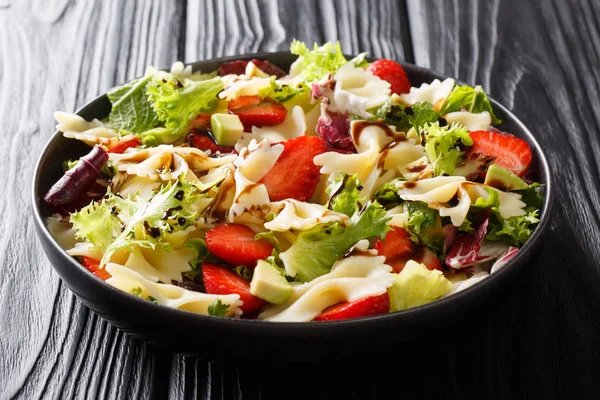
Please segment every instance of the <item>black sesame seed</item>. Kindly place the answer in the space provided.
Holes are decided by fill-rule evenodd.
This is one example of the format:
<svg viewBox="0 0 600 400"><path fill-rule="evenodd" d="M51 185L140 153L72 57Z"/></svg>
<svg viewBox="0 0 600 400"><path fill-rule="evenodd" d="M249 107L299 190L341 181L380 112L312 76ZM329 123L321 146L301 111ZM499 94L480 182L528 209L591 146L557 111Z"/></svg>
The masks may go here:
<svg viewBox="0 0 600 400"><path fill-rule="evenodd" d="M184 192L185 191L181 190L177 192L176 192L174 196L176 200L182 201L184 197Z"/></svg>

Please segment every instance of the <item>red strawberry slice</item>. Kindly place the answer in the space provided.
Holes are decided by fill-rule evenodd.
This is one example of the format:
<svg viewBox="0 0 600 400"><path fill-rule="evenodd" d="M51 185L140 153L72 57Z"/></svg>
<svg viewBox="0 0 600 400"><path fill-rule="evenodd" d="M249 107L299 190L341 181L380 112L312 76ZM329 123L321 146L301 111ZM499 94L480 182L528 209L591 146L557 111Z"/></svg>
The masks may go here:
<svg viewBox="0 0 600 400"><path fill-rule="evenodd" d="M193 130L186 136L186 142L192 147L194 147L204 151L210 151L212 155L217 152L226 153L230 153L234 152L233 147L221 146L217 144L210 134L207 131Z"/></svg>
<svg viewBox="0 0 600 400"><path fill-rule="evenodd" d="M238 294L243 304L240 308L244 313L251 313L258 310L265 304L264 300L251 294L250 289L250 283L246 280L234 272L221 266L210 263L202 263L202 272L206 294L217 294L221 295L232 294Z"/></svg>
<svg viewBox="0 0 600 400"><path fill-rule="evenodd" d="M411 86L411 84L407 75L402 65L392 60L386 59L379 59L370 64L366 69L374 75L390 83L391 85L391 92L396 94L409 93Z"/></svg>
<svg viewBox="0 0 600 400"><path fill-rule="evenodd" d="M532 153L529 144L524 140L507 133L483 131L472 131L470 135L474 143L468 150L466 154L467 159L475 153L496 157L495 164L505 168L519 176L523 176L527 170L532 160Z"/></svg>
<svg viewBox="0 0 600 400"><path fill-rule="evenodd" d="M189 122L189 128L191 129L204 130L209 130L211 127L211 114L199 114L197 117Z"/></svg>
<svg viewBox="0 0 600 400"><path fill-rule="evenodd" d="M388 293L387 292L380 295L370 297L353 302L342 302L327 308L318 316L313 321L327 321L348 319L361 317L378 315L388 313L390 310L390 302Z"/></svg>
<svg viewBox="0 0 600 400"><path fill-rule="evenodd" d="M279 78L283 77L284 76L288 74L280 68L273 64L268 61L264 60L253 59L252 61L260 70L269 75L273 75Z"/></svg>
<svg viewBox="0 0 600 400"><path fill-rule="evenodd" d="M114 145L107 149L106 153L111 153L122 154L126 149L130 148L134 148L141 145L141 141L139 137L135 137L126 141L122 141Z"/></svg>
<svg viewBox="0 0 600 400"><path fill-rule="evenodd" d="M435 254L430 249L425 246L418 246L410 239L410 235L405 229L398 227L394 227L386 234L385 241L379 239L374 243L373 248L377 250L378 254L386 257L386 264L391 266L394 273L400 273L403 269L408 261L412 259L417 262L422 263L430 270L436 269L442 271L443 269L440 261Z"/></svg>
<svg viewBox="0 0 600 400"><path fill-rule="evenodd" d="M284 142L283 141L284 148L283 152L275 164L259 182L266 186L271 201L279 201L290 198L302 201L309 201L315 191L320 179L320 167L314 164L313 158L318 155L329 151L328 147L322 138L311 136L301 136Z"/></svg>
<svg viewBox="0 0 600 400"><path fill-rule="evenodd" d="M416 250L411 256L410 258L419 263L423 264L430 270L436 270L443 271L443 268L441 262L434 252L429 249L428 247L424 246L420 246Z"/></svg>
<svg viewBox="0 0 600 400"><path fill-rule="evenodd" d="M269 98L262 99L258 96L242 96L230 101L228 107L229 113L237 115L242 123L246 132L252 132L252 126L262 127L265 126L272 126L281 124L285 119L288 112L285 106Z"/></svg>
<svg viewBox="0 0 600 400"><path fill-rule="evenodd" d="M399 273L404 267L406 263L415 250L415 244L410 238L410 234L405 229L398 227L393 227L386 235L385 240L377 239L373 246L374 249L377 250L378 255L382 255L386 257L386 264L392 267L394 273Z"/></svg>
<svg viewBox="0 0 600 400"><path fill-rule="evenodd" d="M270 256L273 250L273 246L267 240L255 240L255 233L249 227L239 224L224 224L207 231L205 239L208 250L221 259L235 266L243 265L250 268L254 268L258 260L264 259Z"/></svg>
<svg viewBox="0 0 600 400"><path fill-rule="evenodd" d="M110 273L103 268L99 268L100 261L94 259L89 257L83 256L82 259L82 265L88 270L101 279L106 280L111 277Z"/></svg>
<svg viewBox="0 0 600 400"><path fill-rule="evenodd" d="M220 76L225 76L231 74L240 75L244 74L248 61L238 60L222 64L218 67L218 71Z"/></svg>

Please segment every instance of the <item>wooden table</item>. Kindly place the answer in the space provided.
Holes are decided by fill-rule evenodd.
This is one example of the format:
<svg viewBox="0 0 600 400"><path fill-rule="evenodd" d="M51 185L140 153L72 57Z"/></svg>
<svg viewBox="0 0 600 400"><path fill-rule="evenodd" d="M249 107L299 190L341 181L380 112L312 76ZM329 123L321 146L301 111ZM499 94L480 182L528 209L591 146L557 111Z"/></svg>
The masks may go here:
<svg viewBox="0 0 600 400"><path fill-rule="evenodd" d="M600 115L600 1L590 0L419 1L250 0L108 1L48 1L0 0L0 167L0 210L0 364L0 398L202 398L213 399L296 398L497 398L588 399L600 398ZM193 61L251 52L285 50L293 38L308 42L340 39L345 53L368 51L370 55L414 63L473 84L482 84L491 96L507 106L531 129L548 155L555 178L556 197L551 229L539 259L532 261L520 280L482 312L469 316L459 328L440 329L438 340L424 347L422 360L373 360L372 370L383 369L380 377L347 380L342 366L330 376L272 378L271 371L222 365L176 355L149 346L118 331L89 311L62 285L36 239L30 208L30 185L36 159L54 130L54 110L73 111L109 88L143 73L146 66L167 67L176 60ZM383 361L392 361L392 367L383 367ZM383 396L391 389L396 396Z"/></svg>

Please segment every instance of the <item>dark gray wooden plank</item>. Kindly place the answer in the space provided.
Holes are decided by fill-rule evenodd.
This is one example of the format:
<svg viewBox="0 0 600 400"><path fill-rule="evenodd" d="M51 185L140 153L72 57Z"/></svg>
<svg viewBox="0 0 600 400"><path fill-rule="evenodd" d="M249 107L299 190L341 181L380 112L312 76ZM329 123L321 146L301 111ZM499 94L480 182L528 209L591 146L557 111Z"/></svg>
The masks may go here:
<svg viewBox="0 0 600 400"><path fill-rule="evenodd" d="M191 62L229 55L263 52L283 51L288 50L291 41L296 38L309 44L340 40L343 49L347 54L367 51L372 57L387 57L402 61L412 61L404 2L393 0L378 1L356 0L349 1L341 0L281 0L277 1L265 0L189 0L187 10L185 60Z"/></svg>
<svg viewBox="0 0 600 400"><path fill-rule="evenodd" d="M491 387L498 398L572 398L597 398L600 394L600 382L594 377L600 369L600 246L600 183L598 179L600 152L598 129L600 125L600 105L597 100L600 93L598 62L600 55L599 25L600 9L598 2L580 0L568 2L554 1L504 1L474 2L430 0L426 1L410 0L408 6L416 63L473 84L482 84L492 96L510 108L532 131L548 155L555 181L556 198L551 230L541 256L532 262L513 292L505 293L484 317L482 330L468 341L481 351L465 361L477 367L456 374L450 383L453 387L464 387L471 380L483 385L474 392L484 398ZM462 352L451 346L449 354L458 356Z"/></svg>
<svg viewBox="0 0 600 400"><path fill-rule="evenodd" d="M0 142L0 165L3 171L0 175L0 209L4 210L0 224L0 398L147 398L167 370L157 371L154 361L158 353L113 328L88 311L60 282L38 243L29 214L31 176L40 151L54 130L53 111L58 110L73 111L112 86L143 73L147 65L167 66L182 56L178 47L185 11L183 2L141 1L56 1L3 1L0 6L0 85L2 89L0 99Z"/></svg>

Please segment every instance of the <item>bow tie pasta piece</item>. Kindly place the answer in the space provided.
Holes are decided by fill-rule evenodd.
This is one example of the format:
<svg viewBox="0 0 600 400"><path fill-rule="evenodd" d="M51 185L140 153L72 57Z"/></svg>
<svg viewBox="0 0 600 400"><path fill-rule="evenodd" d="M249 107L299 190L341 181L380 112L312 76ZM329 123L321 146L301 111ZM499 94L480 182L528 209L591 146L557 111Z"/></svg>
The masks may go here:
<svg viewBox="0 0 600 400"><path fill-rule="evenodd" d="M294 284L293 292L286 302L280 305L270 305L259 315L259 319L281 322L300 322L311 321L322 312L325 308L343 301L353 302L365 298L384 294L394 281L391 267L385 264L385 257L379 256L360 256L348 257L337 262L329 273L304 284Z"/></svg>
<svg viewBox="0 0 600 400"><path fill-rule="evenodd" d="M271 204L271 212L278 214L273 220L264 224L265 229L280 232L284 232L292 229L299 230L306 230L311 228L318 224L326 222L339 222L344 223L349 220L348 216L344 214L332 211L322 205L302 202L290 199Z"/></svg>
<svg viewBox="0 0 600 400"><path fill-rule="evenodd" d="M107 283L119 289L128 293L136 292L142 298L154 301L158 304L172 308L184 310L202 314L209 314L209 308L219 299L223 304L229 306L225 315L239 317L242 313L240 307L242 303L239 299L239 295L235 294L227 295L213 295L192 291L170 284L166 284L153 282L135 271L114 263L108 263L105 269L111 274L111 278L107 279Z"/></svg>
<svg viewBox="0 0 600 400"><path fill-rule="evenodd" d="M124 266L155 282L171 283L173 281L182 282L182 273L192 270L190 263L194 260L195 254L192 249L185 247L171 251L165 251L159 248L153 249L147 249L136 247L131 252Z"/></svg>
<svg viewBox="0 0 600 400"><path fill-rule="evenodd" d="M252 133L244 132L241 139L239 139L235 146L236 151L240 152L245 147L249 147L252 141L260 142L267 140L271 143L277 143L308 134L307 126L307 118L301 106L294 106L291 112L287 114L286 118L281 124L273 126L258 127L252 126ZM315 121L312 131L314 132Z"/></svg>
<svg viewBox="0 0 600 400"><path fill-rule="evenodd" d="M98 119L94 119L90 122L77 115L58 111L53 114L57 122L56 129L63 133L63 137L80 140L91 146L97 144L101 144L110 147L122 141L126 141L135 137L134 135L130 135L119 137L116 130L108 127Z"/></svg>
<svg viewBox="0 0 600 400"><path fill-rule="evenodd" d="M130 175L124 172L119 172L113 179L111 183L111 190L125 198L137 196L148 198L152 196L152 194L158 190L160 186L160 181L154 180L146 176Z"/></svg>
<svg viewBox="0 0 600 400"><path fill-rule="evenodd" d="M119 171L123 171L130 175L146 176L154 180L173 180L178 178L182 174L187 175L189 170L198 175L213 168L215 168L234 161L237 155L233 154L220 157L210 157L201 150L189 147L175 147L171 145L161 145L156 147L147 149L133 151L121 154L111 153L109 158Z"/></svg>
<svg viewBox="0 0 600 400"><path fill-rule="evenodd" d="M220 92L218 96L221 99L228 100L232 100L242 96L257 96L261 90L269 88L271 85L271 78L260 78L254 77L250 78L241 75L239 76L230 75L222 78L225 84L225 89Z"/></svg>
<svg viewBox="0 0 600 400"><path fill-rule="evenodd" d="M266 187L262 184L256 183L246 178L240 170L236 169L234 173L235 191L233 202L229 210L228 217L229 222L239 222L239 218L245 214L249 214L258 219L263 220L266 215L270 210L270 199Z"/></svg>
<svg viewBox="0 0 600 400"><path fill-rule="evenodd" d="M409 93L400 95L402 102L407 105L411 106L416 103L421 102L428 102L434 105L434 110L439 111L442 105L453 89L455 84L455 79L448 78L443 81L435 79L430 83L424 83L419 87L412 87Z"/></svg>
<svg viewBox="0 0 600 400"><path fill-rule="evenodd" d="M352 63L348 63L339 68L334 77L336 83L333 91L333 95L328 108L330 111L343 113L347 112L359 115L365 118L369 118L373 115L366 110L382 105L388 98L390 94L390 83L361 68L357 68Z"/></svg>
<svg viewBox="0 0 600 400"><path fill-rule="evenodd" d="M263 140L258 144L254 138L248 146L242 149L239 156L234 163L245 177L252 182L258 182L274 165L283 152L284 148L283 144L277 144L271 145L271 142L267 139Z"/></svg>
<svg viewBox="0 0 600 400"><path fill-rule="evenodd" d="M458 111L456 112L449 113L443 116L449 124L458 123L464 126L467 131L489 131L492 122L490 113L488 111L484 111L480 113L473 113L466 111Z"/></svg>

